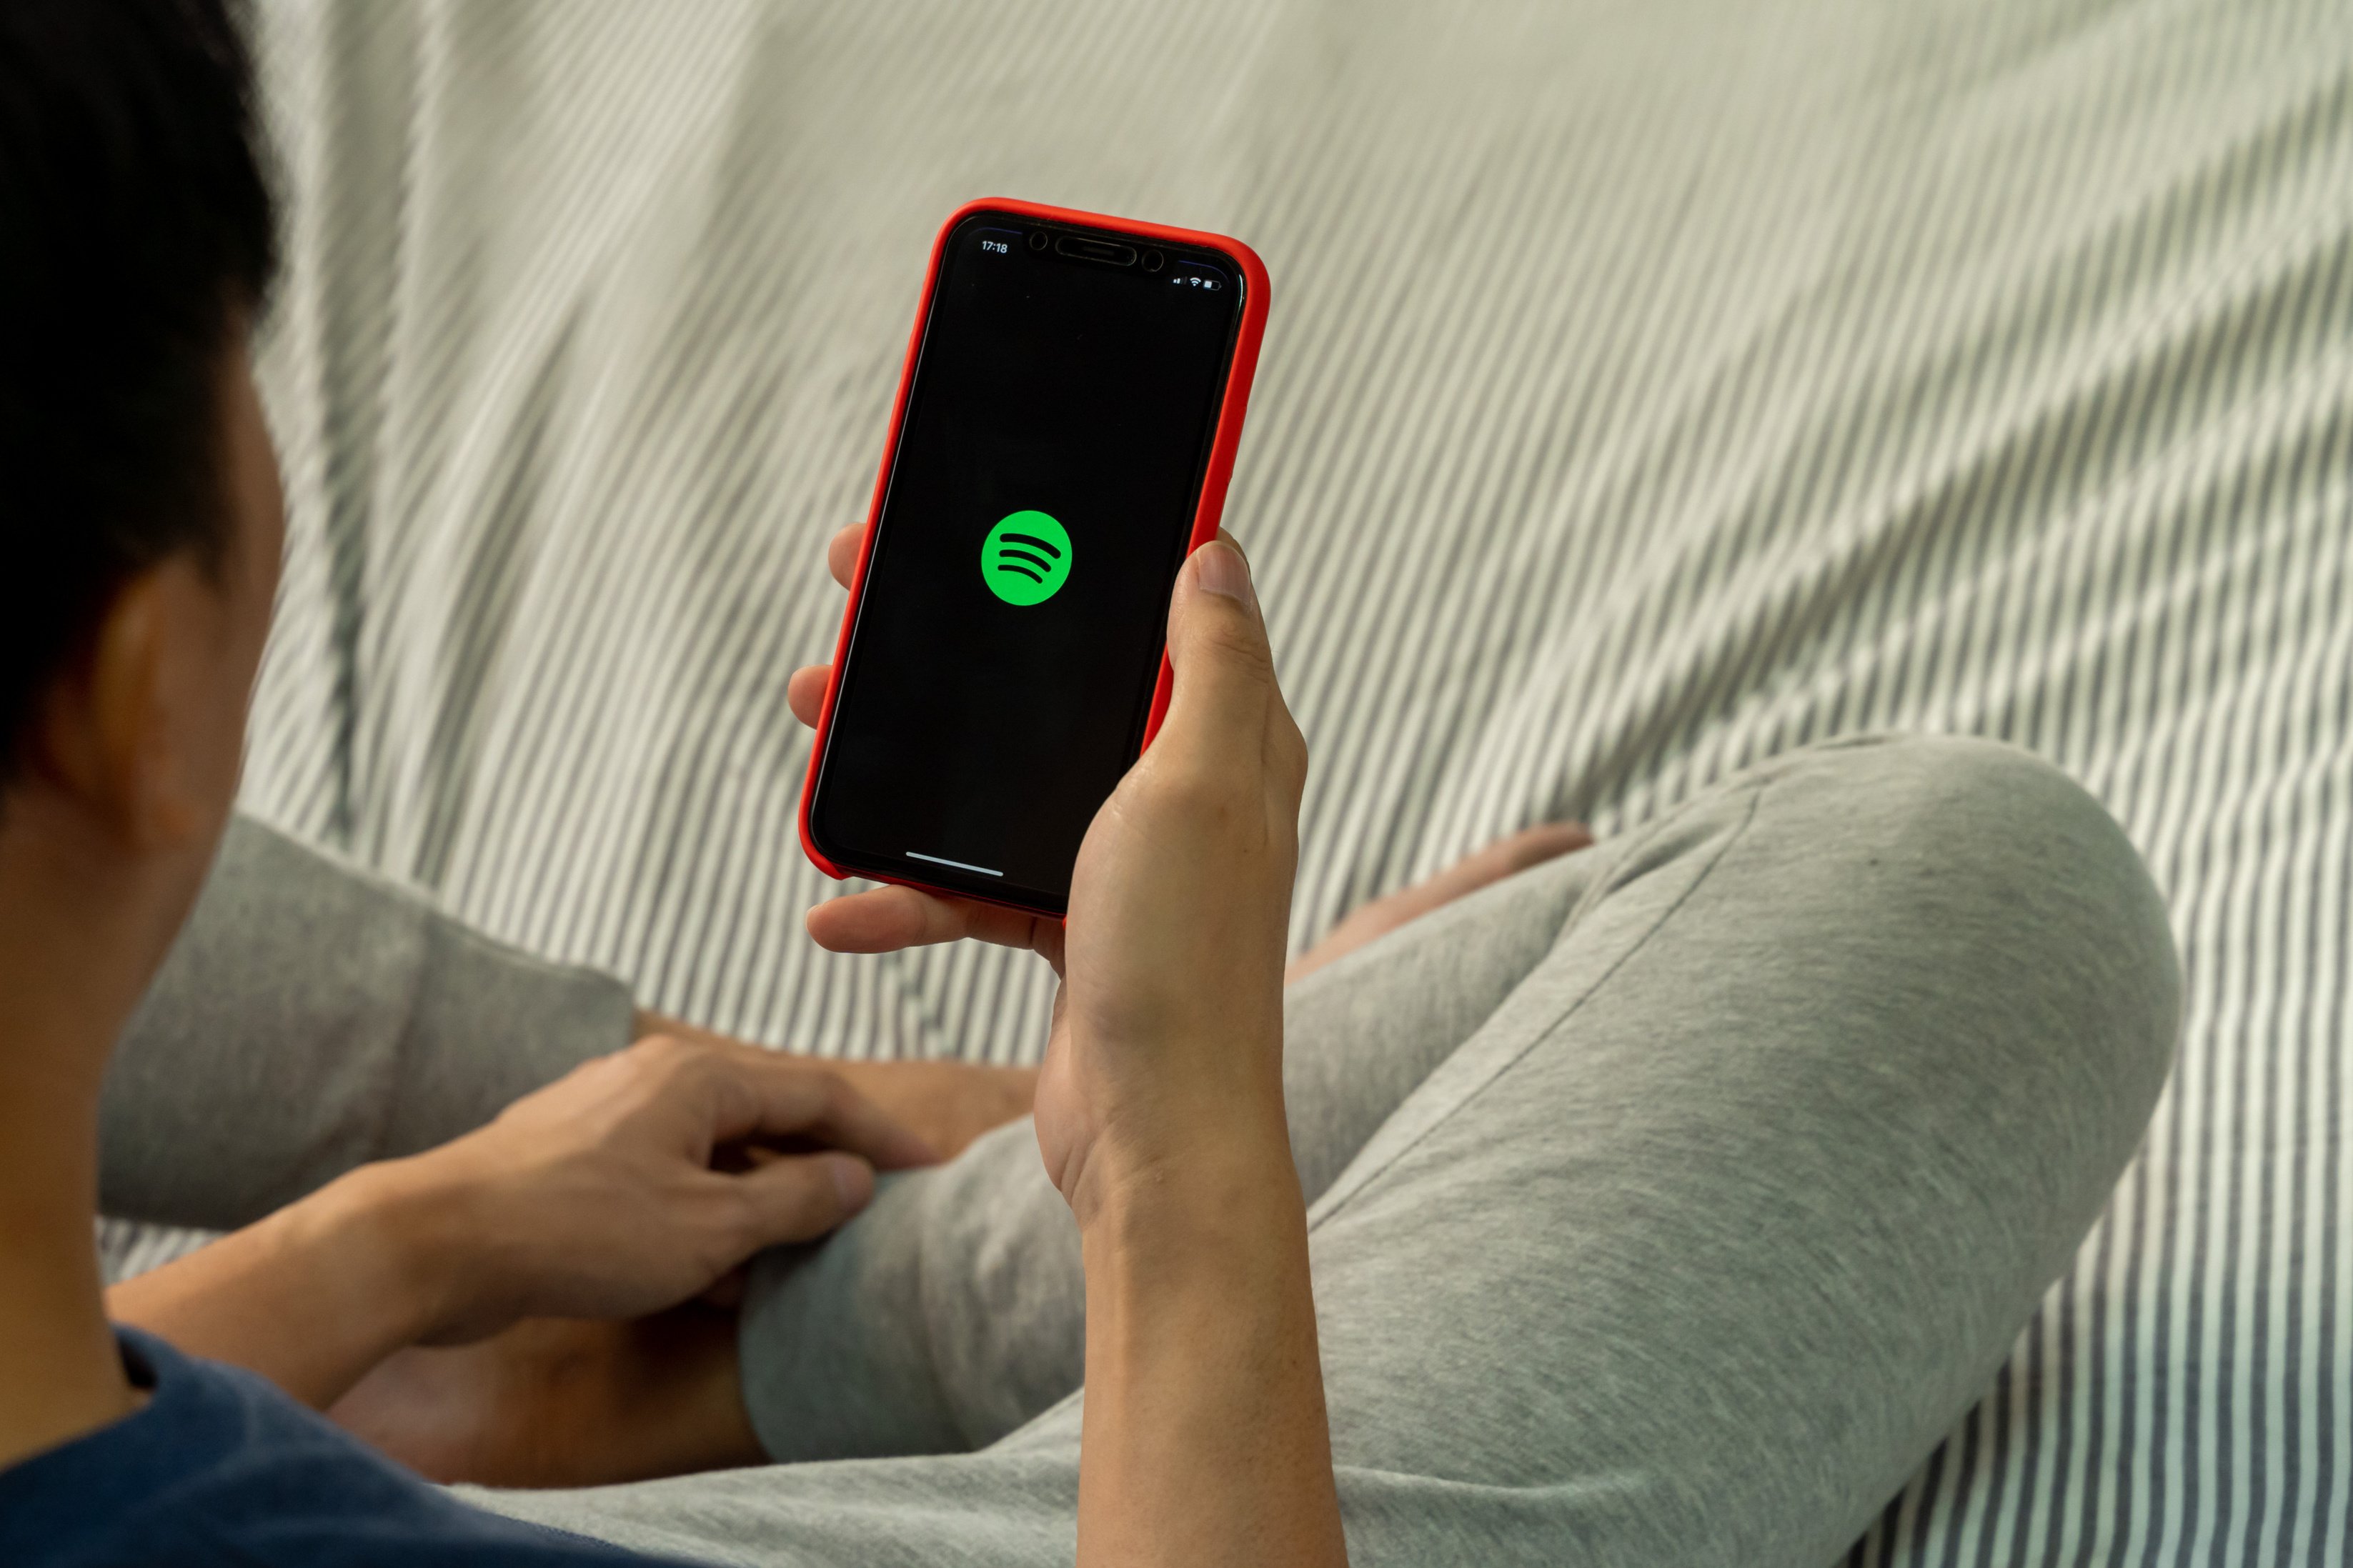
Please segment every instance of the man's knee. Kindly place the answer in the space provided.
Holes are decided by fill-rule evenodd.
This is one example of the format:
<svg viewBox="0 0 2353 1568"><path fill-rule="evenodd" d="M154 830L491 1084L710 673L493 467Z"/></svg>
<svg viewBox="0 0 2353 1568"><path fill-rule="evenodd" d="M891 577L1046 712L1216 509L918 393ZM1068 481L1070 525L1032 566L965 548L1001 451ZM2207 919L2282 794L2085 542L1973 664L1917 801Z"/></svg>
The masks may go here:
<svg viewBox="0 0 2353 1568"><path fill-rule="evenodd" d="M1824 847L1874 887L1882 919L1910 923L1932 953L1978 951L2011 960L1989 965L1986 984L2017 985L2020 994L1989 1001L2037 1008L2063 1025L2049 1036L2050 1049L2082 1054L2081 1067L2109 1078L2125 1105L2147 1110L2168 1069L2179 1025L2180 976L2165 904L2138 853L2104 806L2057 766L2015 747L1970 737L1875 736L1832 743L1785 759L1774 789L1799 798L1799 809L1823 829Z"/></svg>

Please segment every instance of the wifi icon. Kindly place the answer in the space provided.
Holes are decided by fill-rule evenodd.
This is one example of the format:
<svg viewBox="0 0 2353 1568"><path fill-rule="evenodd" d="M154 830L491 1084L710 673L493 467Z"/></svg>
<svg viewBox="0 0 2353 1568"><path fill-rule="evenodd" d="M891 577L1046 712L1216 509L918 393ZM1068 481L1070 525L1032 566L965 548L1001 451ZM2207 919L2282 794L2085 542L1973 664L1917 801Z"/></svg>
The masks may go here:
<svg viewBox="0 0 2353 1568"><path fill-rule="evenodd" d="M1029 510L1008 514L989 531L980 550L983 582L997 598L1008 604L1024 606L1037 605L1052 597L1070 577L1072 550L1068 533L1057 520L1041 510Z"/></svg>

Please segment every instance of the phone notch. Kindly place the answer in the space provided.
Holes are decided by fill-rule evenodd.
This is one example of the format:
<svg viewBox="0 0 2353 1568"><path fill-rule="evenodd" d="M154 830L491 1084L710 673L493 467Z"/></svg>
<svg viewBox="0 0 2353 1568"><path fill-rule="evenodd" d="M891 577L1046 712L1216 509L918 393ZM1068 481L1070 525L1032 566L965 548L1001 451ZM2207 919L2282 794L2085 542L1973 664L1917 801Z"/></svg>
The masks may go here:
<svg viewBox="0 0 2353 1568"><path fill-rule="evenodd" d="M1114 267L1132 268L1137 263L1138 252L1134 247L1121 243L1085 237L1064 233L1056 239L1055 249L1062 256Z"/></svg>

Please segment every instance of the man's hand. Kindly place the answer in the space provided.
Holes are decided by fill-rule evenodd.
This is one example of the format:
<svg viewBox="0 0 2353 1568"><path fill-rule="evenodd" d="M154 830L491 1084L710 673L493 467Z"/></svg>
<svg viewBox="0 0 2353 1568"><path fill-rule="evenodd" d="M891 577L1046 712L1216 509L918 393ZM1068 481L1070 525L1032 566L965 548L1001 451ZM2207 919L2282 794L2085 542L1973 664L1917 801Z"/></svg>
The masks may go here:
<svg viewBox="0 0 2353 1568"><path fill-rule="evenodd" d="M889 887L828 902L810 913L811 934L828 948L871 952L966 936L1033 948L1063 975L1034 1115L1041 1155L1079 1222L1086 1272L1087 1347L1078 1552L1081 1564L1345 1563L1319 1375L1303 1202L1289 1153L1282 1090L1283 954L1307 751L1280 694L1247 563L1224 538L1193 553L1179 574L1169 613L1168 648L1176 682L1166 724L1095 816L1077 857L1067 923ZM825 674L805 670L793 682L795 710L814 718ZM856 541L836 541L838 576Z"/></svg>
<svg viewBox="0 0 2353 1568"><path fill-rule="evenodd" d="M1283 953L1296 858L1296 820L1308 767L1307 748L1281 696L1245 561L1224 539L1197 552L1180 575L1169 614L1168 644L1176 681L1166 719L1153 747L1128 771L1091 825L1077 858L1060 963L1065 976L1039 1094L1037 1130L1047 1167L1084 1227L1132 1183L1158 1184L1177 1165L1195 1171L1225 1156L1253 1164L1277 1150L1289 1166L1282 1090Z"/></svg>
<svg viewBox="0 0 2353 1568"><path fill-rule="evenodd" d="M933 1163L935 1152L830 1072L740 1044L654 1037L584 1067L510 1107L487 1127L427 1153L353 1173L366 1182L382 1217L406 1231L403 1245L438 1298L421 1341L454 1344L495 1332L522 1317L628 1318L659 1310L704 1291L759 1249L822 1237L862 1207L871 1196L874 1171Z"/></svg>
<svg viewBox="0 0 2353 1568"><path fill-rule="evenodd" d="M1250 1110L1274 1112L1246 1130L1259 1146L1287 1145L1281 1120L1280 1069L1282 958L1295 855L1296 814L1306 772L1306 747L1276 689L1263 628L1240 552L1226 538L1188 561L1170 608L1169 647L1178 678L1162 731L1099 812L1079 852L1068 922L891 885L819 904L807 917L812 937L835 952L879 952L968 937L1036 950L1065 976L1037 1097L1038 1133L1050 1173L1083 1217L1092 1200L1087 1171L1107 1111L1134 1099L1122 1053L1098 1058L1071 1039L1124 1038L1142 1033L1222 1045L1177 1073L1165 1061L1150 1067L1151 1143L1190 1144L1197 1133L1219 1142L1240 1132ZM829 672L821 668L798 670L787 689L797 714L813 723ZM838 535L828 554L836 577L848 582L862 536L855 528ZM1172 1105L1170 1089L1183 1087L1186 1104ZM1065 929L1077 948L1065 965Z"/></svg>
<svg viewBox="0 0 2353 1568"><path fill-rule="evenodd" d="M391 1352L416 1343L452 1344L490 1335L525 1317L630 1318L659 1311L708 1290L758 1249L829 1232L871 1198L874 1170L927 1163L934 1152L831 1074L749 1047L654 1038L591 1063L511 1107L488 1127L427 1153L360 1168L290 1208L109 1293L112 1316L160 1333L185 1350L256 1369L303 1401L323 1408Z"/></svg>

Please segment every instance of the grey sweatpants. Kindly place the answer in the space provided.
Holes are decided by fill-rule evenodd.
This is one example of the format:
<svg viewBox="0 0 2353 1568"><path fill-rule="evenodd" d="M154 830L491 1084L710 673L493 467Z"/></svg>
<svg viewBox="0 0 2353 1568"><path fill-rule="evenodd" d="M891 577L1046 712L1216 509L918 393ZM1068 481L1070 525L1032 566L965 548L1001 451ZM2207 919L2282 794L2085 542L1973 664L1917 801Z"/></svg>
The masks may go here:
<svg viewBox="0 0 2353 1568"><path fill-rule="evenodd" d="M1460 901L1293 988L1285 1068L1295 1156L1311 1207L1313 1268L1335 1459L1354 1561L1369 1564L1535 1563L1822 1567L1844 1549L1982 1388L2100 1207L2143 1128L2171 1055L2179 982L2162 907L2137 856L2101 809L2059 773L2021 753L1973 742L1913 740L1832 744L1767 764L1637 832ZM988 1136L949 1166L890 1180L868 1212L818 1247L762 1261L743 1323L745 1395L776 1466L592 1491L471 1494L500 1510L685 1557L757 1564L1050 1564L1072 1558L1083 1317L1076 1238L1023 1122Z"/></svg>

